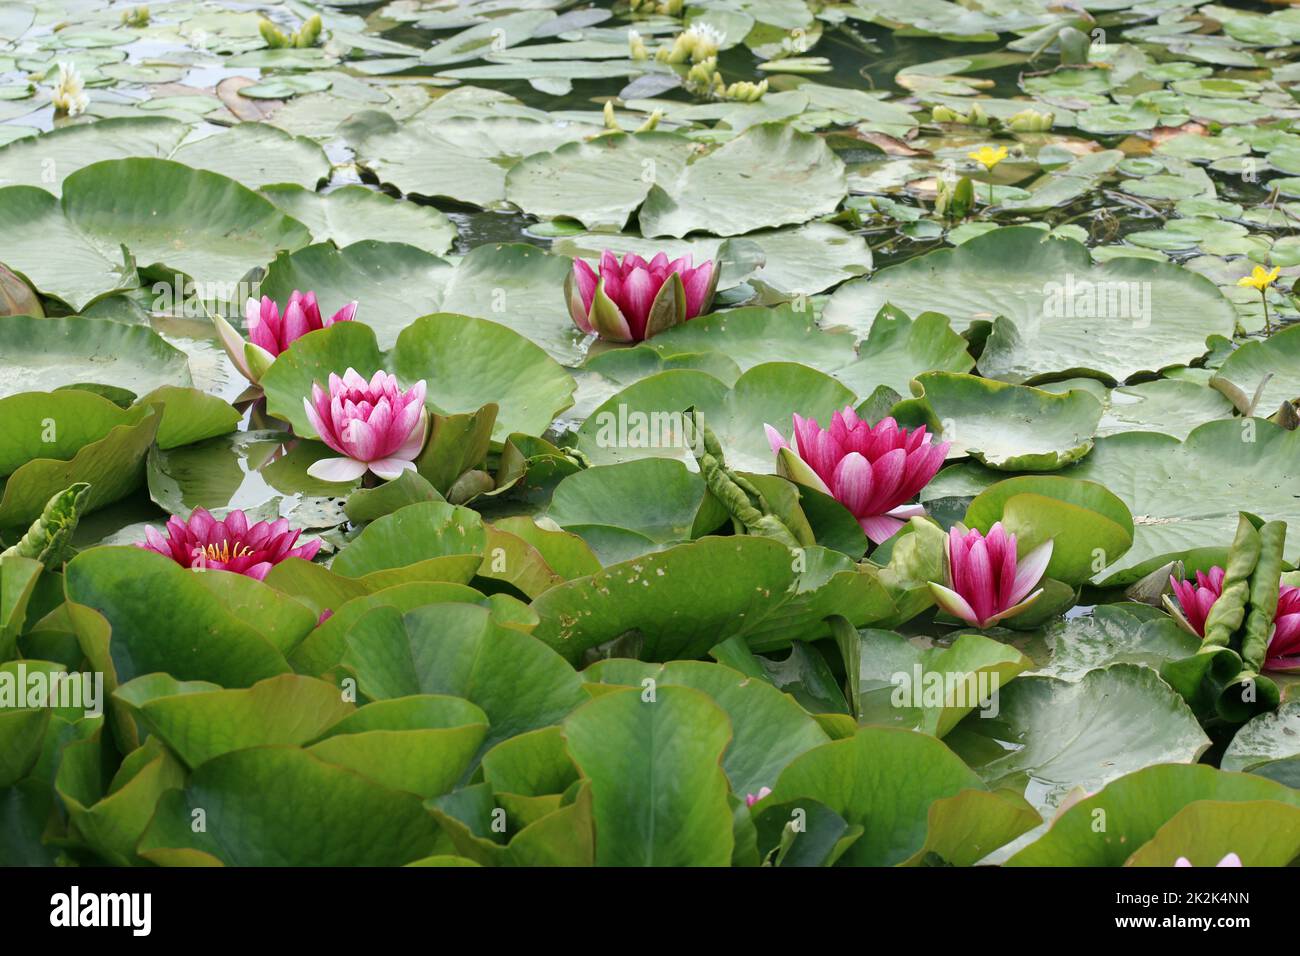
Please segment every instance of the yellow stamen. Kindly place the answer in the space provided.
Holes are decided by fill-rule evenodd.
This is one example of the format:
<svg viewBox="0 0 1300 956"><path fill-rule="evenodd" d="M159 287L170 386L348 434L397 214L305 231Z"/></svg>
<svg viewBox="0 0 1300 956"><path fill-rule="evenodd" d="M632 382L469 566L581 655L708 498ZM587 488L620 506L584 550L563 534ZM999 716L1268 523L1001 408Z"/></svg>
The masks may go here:
<svg viewBox="0 0 1300 956"><path fill-rule="evenodd" d="M212 561L228 562L234 558L246 557L253 553L252 548L241 544L238 540L234 543L233 554L229 540L222 540L219 548L216 544L209 544L204 550L208 559Z"/></svg>

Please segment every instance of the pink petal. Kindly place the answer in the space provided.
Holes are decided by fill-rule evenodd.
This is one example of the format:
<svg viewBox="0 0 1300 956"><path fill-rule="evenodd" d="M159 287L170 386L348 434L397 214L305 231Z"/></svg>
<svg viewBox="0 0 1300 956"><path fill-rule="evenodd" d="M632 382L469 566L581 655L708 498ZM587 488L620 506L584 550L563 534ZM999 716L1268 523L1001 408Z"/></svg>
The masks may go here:
<svg viewBox="0 0 1300 956"><path fill-rule="evenodd" d="M387 458L370 462L368 466L370 471L385 480L393 480L400 476L404 470L416 470L413 461L395 458Z"/></svg>
<svg viewBox="0 0 1300 956"><path fill-rule="evenodd" d="M894 536L903 526L904 522L891 515L876 515L862 517L857 520L870 541L876 544L880 544Z"/></svg>
<svg viewBox="0 0 1300 956"><path fill-rule="evenodd" d="M1054 541L1050 539L1034 549L1017 563L1014 581L1008 603L1013 604L1020 602L1041 580L1051 559L1054 546Z"/></svg>
<svg viewBox="0 0 1300 956"><path fill-rule="evenodd" d="M778 453L781 449L789 447L785 439L778 430L769 424L764 424L765 433L774 454Z"/></svg>
<svg viewBox="0 0 1300 956"><path fill-rule="evenodd" d="M634 270L625 281L621 298L618 302L621 310L627 319L633 340L641 342L644 338L650 310L658 289L649 272L644 269L639 268Z"/></svg>
<svg viewBox="0 0 1300 956"><path fill-rule="evenodd" d="M328 458L319 460L311 465L307 470L308 475L319 480L329 482L351 482L361 477L367 469L367 463L350 458Z"/></svg>
<svg viewBox="0 0 1300 956"><path fill-rule="evenodd" d="M951 589L934 582L929 582L929 587L936 602L944 611L974 626L979 626L979 618L967 600Z"/></svg>

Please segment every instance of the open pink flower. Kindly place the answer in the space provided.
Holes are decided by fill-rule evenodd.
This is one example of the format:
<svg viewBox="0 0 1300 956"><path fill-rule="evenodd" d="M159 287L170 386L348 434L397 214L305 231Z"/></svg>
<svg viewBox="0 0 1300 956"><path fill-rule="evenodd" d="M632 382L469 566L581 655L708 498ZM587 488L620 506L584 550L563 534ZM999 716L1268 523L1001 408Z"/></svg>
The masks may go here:
<svg viewBox="0 0 1300 956"><path fill-rule="evenodd" d="M710 259L693 268L690 254L671 261L662 251L648 261L633 253L627 253L621 263L610 249L602 253L598 272L578 258L564 286L573 322L585 333L595 332L603 339L619 342L640 342L665 329L700 315L708 308L716 288L717 270Z"/></svg>
<svg viewBox="0 0 1300 956"><path fill-rule="evenodd" d="M1166 606L1180 626L1197 636L1203 638L1206 618L1210 609L1221 594L1225 573L1223 568L1214 566L1208 572L1196 571L1195 584L1190 580L1180 580L1171 576L1170 582L1179 605L1175 608L1166 598Z"/></svg>
<svg viewBox="0 0 1300 956"><path fill-rule="evenodd" d="M931 593L942 609L981 630L1024 611L1042 594L1042 588L1030 593L1043 577L1052 555L1053 542L1048 540L1018 560L1016 536L1005 532L998 521L991 527L987 537L976 529L966 530L957 525L950 530L947 545L947 585L930 582Z"/></svg>
<svg viewBox="0 0 1300 956"><path fill-rule="evenodd" d="M311 399L303 399L307 417L322 441L344 457L318 460L308 470L308 474L321 480L339 482L356 480L368 470L385 479L395 479L404 470L412 470L426 439L429 420L424 404L426 384L422 379L406 392L400 390L396 377L378 370L368 382L352 368L348 368L342 378L331 372L328 381L328 394L313 382Z"/></svg>
<svg viewBox="0 0 1300 956"><path fill-rule="evenodd" d="M756 803L765 798L772 793L772 789L766 786L762 786L757 793L750 793L746 794L745 800L747 807L754 807Z"/></svg>
<svg viewBox="0 0 1300 956"><path fill-rule="evenodd" d="M256 383L269 365L293 342L307 333L329 327L335 323L354 320L358 303L354 300L329 317L323 318L314 292L302 293L296 289L290 296L282 316L276 303L266 295L259 301L249 297L245 307L245 320L251 342L245 342L225 320L218 318L217 327L224 349L241 373L251 382Z"/></svg>
<svg viewBox="0 0 1300 956"><path fill-rule="evenodd" d="M290 529L287 520L281 518L273 522L260 521L250 525L243 510L232 510L220 522L202 507L194 509L187 522L173 515L166 524L166 538L152 527L145 527L146 541L137 545L171 558L183 567L231 571L262 580L274 565L290 557L312 560L322 544L316 540L294 548L301 531Z"/></svg>
<svg viewBox="0 0 1300 956"><path fill-rule="evenodd" d="M829 431L820 428L816 420L794 415L793 449L772 425L764 425L769 442L778 459L778 469L784 477L833 496L852 513L872 542L881 543L897 532L905 519L925 513L919 505L905 506L930 480L944 463L949 443L934 444L924 425L916 430L901 429L893 418L885 418L874 426L859 418L850 406L834 414Z"/></svg>
<svg viewBox="0 0 1300 956"><path fill-rule="evenodd" d="M1223 857L1216 865L1216 867L1243 867L1243 863L1235 852L1230 852ZM1193 865L1187 857L1179 857L1174 864L1175 867L1193 867Z"/></svg>
<svg viewBox="0 0 1300 956"><path fill-rule="evenodd" d="M1278 605L1274 619L1274 631L1269 644L1264 665L1266 670L1277 671L1300 671L1300 587L1281 585Z"/></svg>

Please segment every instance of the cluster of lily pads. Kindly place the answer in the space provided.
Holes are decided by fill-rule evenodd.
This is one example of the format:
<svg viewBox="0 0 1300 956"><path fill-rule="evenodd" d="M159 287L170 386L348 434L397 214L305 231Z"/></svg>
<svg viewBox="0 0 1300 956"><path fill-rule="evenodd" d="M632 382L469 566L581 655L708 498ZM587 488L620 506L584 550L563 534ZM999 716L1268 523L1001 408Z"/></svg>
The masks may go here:
<svg viewBox="0 0 1300 956"><path fill-rule="evenodd" d="M0 10L0 857L2 865L1287 865L1300 856L1300 430L1300 327L1295 297L1300 150L1292 10L1151 2L1074 6L938 0L707 0L262 3L23 1Z"/></svg>

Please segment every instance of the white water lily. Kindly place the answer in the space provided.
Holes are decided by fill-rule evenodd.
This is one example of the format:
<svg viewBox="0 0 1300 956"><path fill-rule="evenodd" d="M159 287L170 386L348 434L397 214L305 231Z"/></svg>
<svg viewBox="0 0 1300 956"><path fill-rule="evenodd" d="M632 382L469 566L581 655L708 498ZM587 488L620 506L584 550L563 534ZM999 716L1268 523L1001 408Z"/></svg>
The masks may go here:
<svg viewBox="0 0 1300 956"><path fill-rule="evenodd" d="M56 111L70 116L75 116L83 113L88 105L89 98L84 89L84 81L74 63L59 62L59 75L51 98Z"/></svg>
<svg viewBox="0 0 1300 956"><path fill-rule="evenodd" d="M683 35L690 50L693 62L699 62L717 54L721 46L725 41L725 34L708 23L698 22L691 25Z"/></svg>

